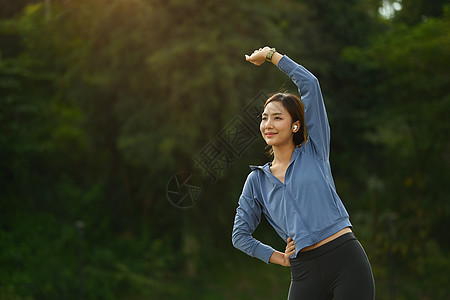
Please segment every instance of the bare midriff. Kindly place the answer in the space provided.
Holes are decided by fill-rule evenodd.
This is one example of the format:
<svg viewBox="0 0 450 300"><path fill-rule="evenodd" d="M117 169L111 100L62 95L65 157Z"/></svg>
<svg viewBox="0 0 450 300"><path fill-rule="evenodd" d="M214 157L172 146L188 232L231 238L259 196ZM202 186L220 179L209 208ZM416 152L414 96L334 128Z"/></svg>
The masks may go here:
<svg viewBox="0 0 450 300"><path fill-rule="evenodd" d="M347 227L330 236L322 240L317 243L310 246L304 248L300 250L300 252L304 252L315 249L347 233L352 232L351 228Z"/></svg>

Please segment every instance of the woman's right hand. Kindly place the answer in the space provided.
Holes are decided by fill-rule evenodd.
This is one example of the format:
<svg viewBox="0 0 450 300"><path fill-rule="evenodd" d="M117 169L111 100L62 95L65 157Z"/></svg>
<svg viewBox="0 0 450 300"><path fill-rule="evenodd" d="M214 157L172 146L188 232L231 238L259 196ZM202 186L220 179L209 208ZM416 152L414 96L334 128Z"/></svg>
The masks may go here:
<svg viewBox="0 0 450 300"><path fill-rule="evenodd" d="M284 257L284 261L286 266L290 266L290 256L294 254L295 252L295 244L294 240L291 239L291 237L288 237L287 241L287 245L285 249Z"/></svg>
<svg viewBox="0 0 450 300"><path fill-rule="evenodd" d="M269 262L271 263L280 264L278 265L289 267L290 265L290 256L294 254L295 252L295 244L293 240L289 237L287 240L287 245L284 253L280 251L275 250L270 257Z"/></svg>

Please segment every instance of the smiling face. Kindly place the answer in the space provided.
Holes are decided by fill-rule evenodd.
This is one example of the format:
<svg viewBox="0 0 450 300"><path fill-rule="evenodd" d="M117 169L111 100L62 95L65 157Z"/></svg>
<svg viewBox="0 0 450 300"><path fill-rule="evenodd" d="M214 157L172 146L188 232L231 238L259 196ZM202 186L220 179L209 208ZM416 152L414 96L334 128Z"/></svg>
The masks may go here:
<svg viewBox="0 0 450 300"><path fill-rule="evenodd" d="M262 115L262 119L260 125L260 130L262 135L264 139L268 145L277 147L286 145L290 145L294 146L293 137L294 131L297 131L300 125L299 122L292 122L292 119L289 113L280 101L270 101L266 106ZM294 125L297 125L297 130L294 130Z"/></svg>

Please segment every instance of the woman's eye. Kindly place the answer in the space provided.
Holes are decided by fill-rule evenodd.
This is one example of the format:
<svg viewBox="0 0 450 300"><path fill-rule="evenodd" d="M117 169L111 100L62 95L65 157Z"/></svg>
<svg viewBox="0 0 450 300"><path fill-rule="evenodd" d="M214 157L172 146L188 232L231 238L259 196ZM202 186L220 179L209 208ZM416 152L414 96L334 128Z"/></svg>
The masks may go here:
<svg viewBox="0 0 450 300"><path fill-rule="evenodd" d="M268 118L264 117L263 116L262 120L266 120Z"/></svg>

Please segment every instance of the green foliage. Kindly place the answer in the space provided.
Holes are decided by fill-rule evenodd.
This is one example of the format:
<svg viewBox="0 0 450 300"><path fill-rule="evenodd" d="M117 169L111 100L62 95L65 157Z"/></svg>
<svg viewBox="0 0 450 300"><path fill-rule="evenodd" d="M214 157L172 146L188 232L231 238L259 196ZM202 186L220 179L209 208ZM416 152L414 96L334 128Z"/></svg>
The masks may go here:
<svg viewBox="0 0 450 300"><path fill-rule="evenodd" d="M402 8L395 16L394 21L397 22L405 23L409 25L413 25L428 20L429 18L442 17L444 12L444 8L447 3L448 6L448 1L444 0L401 0Z"/></svg>
<svg viewBox="0 0 450 300"><path fill-rule="evenodd" d="M373 265L379 298L414 299L442 298L449 293L446 273L450 260L445 229L449 219L446 184L449 180L449 125L445 117L449 114L449 10L435 2L414 13L406 0L403 11L390 22L377 17L378 1L355 0L342 2L312 1L230 1L219 4L212 1L106 0L51 1L51 11L38 1L1 2L3 17L0 23L0 221L0 299L69 299L81 297L88 299L222 299L284 298L287 294L290 270L262 264L240 253L229 244L235 206L250 165L266 162L263 141L258 141L237 159L215 185L203 177L204 188L202 201L190 210L175 209L166 199L165 190L169 179L179 171L194 170L192 158L262 90L296 89L287 77L271 66L254 67L244 61L244 55L259 46L271 45L307 66L321 81L332 129L332 162L337 188L351 214L356 233L364 245ZM255 236L281 250L285 245L264 221ZM436 17L419 22L418 16Z"/></svg>
<svg viewBox="0 0 450 300"><path fill-rule="evenodd" d="M370 47L364 49L348 48L344 56L366 77L358 83L373 92L366 97L371 101L372 115L367 116L367 122L373 124L366 134L366 139L374 148L382 160L377 160L377 167L372 169L371 176L377 180L377 186L374 191L381 205L377 204L377 215L394 212L392 239L396 240L390 253L396 257L396 264L402 268L401 276L407 280L434 277L432 257L445 261L447 254L433 253L437 249L427 247L431 243L438 242L438 249L449 249L449 244L442 230L450 216L445 185L450 180L448 172L450 161L448 156L450 127L447 118L450 112L450 94L448 89L450 78L447 68L450 64L449 13L441 19L431 19L414 27L398 26L386 34L375 39ZM404 295L405 299L419 295L420 299L430 297L441 297L446 293L444 288L448 283L437 287L430 281L426 280L417 286L422 292L413 292L408 284L399 283L399 294ZM382 231L374 234L380 246L387 237L382 238ZM385 220L378 218L376 227L381 229ZM436 274L436 281L440 281L440 276ZM378 255L386 255L383 250Z"/></svg>

